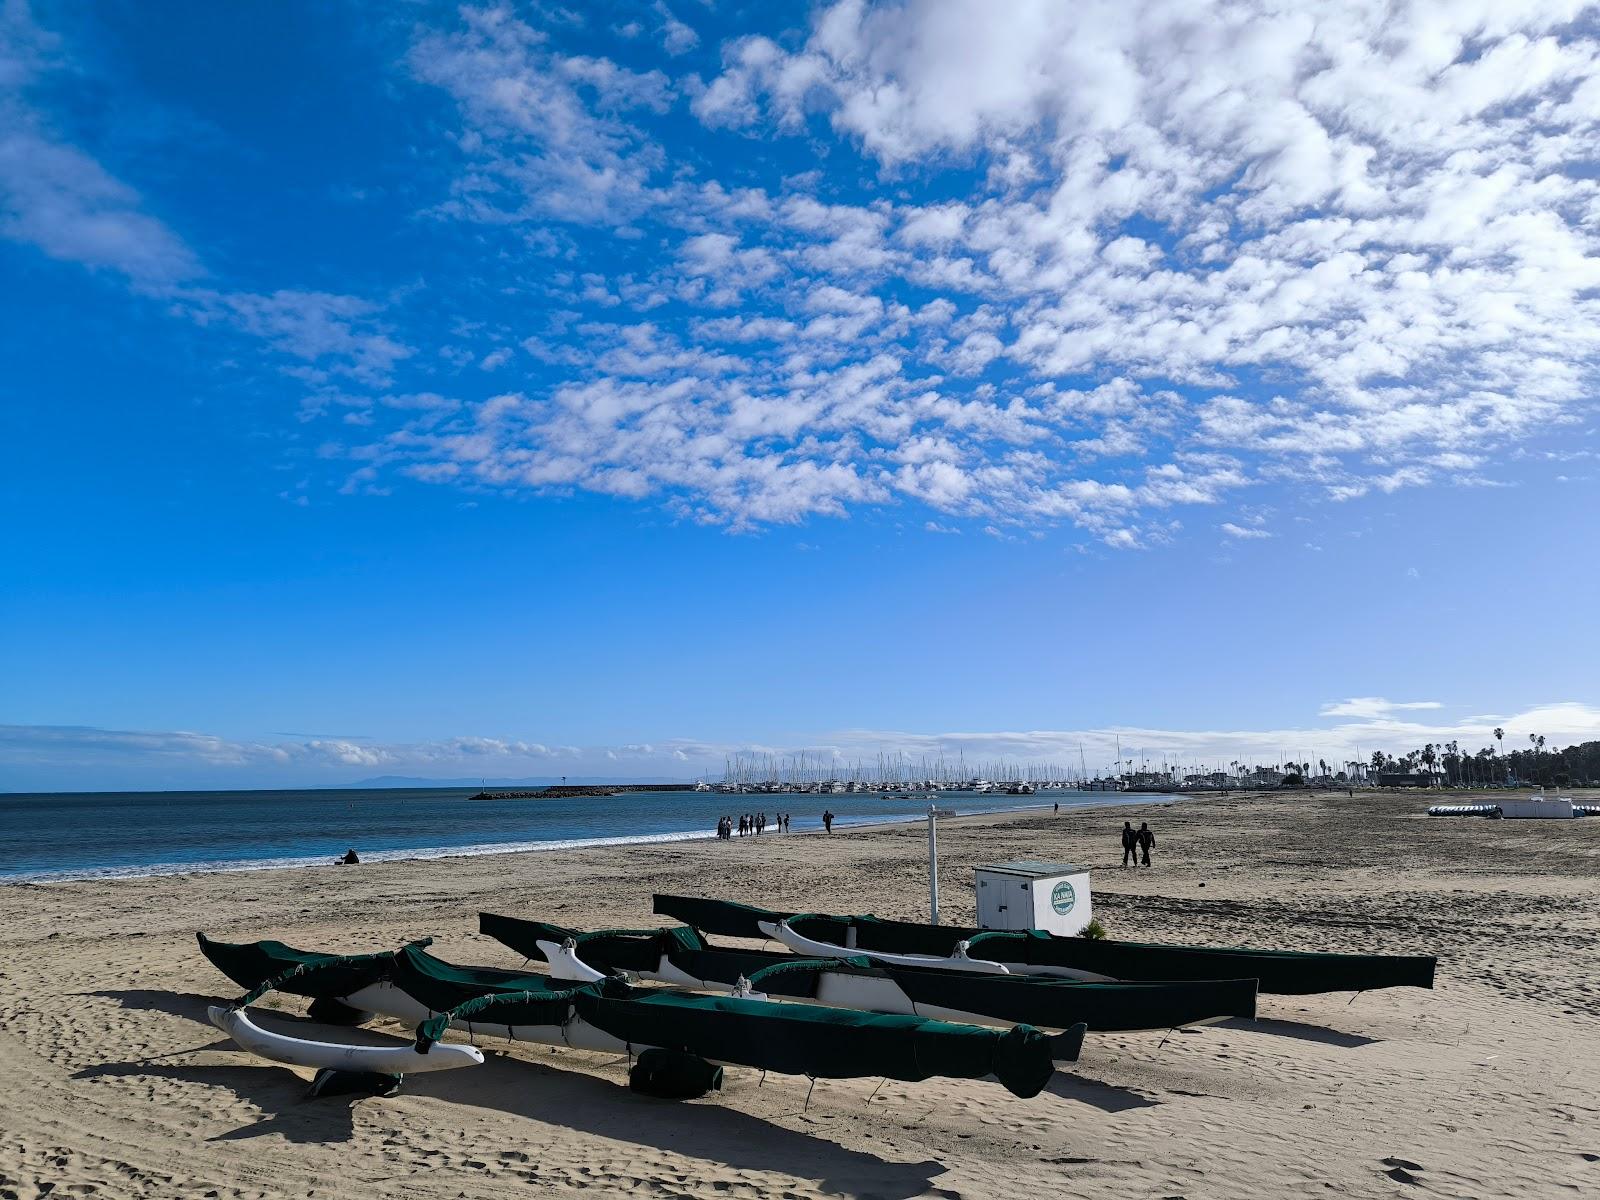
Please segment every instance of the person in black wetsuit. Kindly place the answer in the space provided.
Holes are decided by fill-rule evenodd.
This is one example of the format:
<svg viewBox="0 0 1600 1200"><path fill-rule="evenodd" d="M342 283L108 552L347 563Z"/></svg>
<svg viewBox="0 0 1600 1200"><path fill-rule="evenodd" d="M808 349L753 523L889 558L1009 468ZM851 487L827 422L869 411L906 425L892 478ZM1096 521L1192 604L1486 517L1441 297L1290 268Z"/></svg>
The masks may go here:
<svg viewBox="0 0 1600 1200"><path fill-rule="evenodd" d="M1137 834L1133 829L1130 822L1125 821L1124 827L1121 833L1121 841L1123 852L1122 866L1126 868L1130 863L1130 859L1136 868L1138 864L1137 847Z"/></svg>
<svg viewBox="0 0 1600 1200"><path fill-rule="evenodd" d="M825 810L822 816L822 820L827 833L831 834L831 828L834 817L830 810Z"/></svg>
<svg viewBox="0 0 1600 1200"><path fill-rule="evenodd" d="M1142 866L1150 867L1150 852L1155 843L1155 836L1146 823L1142 823L1136 837L1138 845L1142 854Z"/></svg>
<svg viewBox="0 0 1600 1200"><path fill-rule="evenodd" d="M340 860L336 860L339 865L350 865L359 864L360 860L355 848L349 848Z"/></svg>

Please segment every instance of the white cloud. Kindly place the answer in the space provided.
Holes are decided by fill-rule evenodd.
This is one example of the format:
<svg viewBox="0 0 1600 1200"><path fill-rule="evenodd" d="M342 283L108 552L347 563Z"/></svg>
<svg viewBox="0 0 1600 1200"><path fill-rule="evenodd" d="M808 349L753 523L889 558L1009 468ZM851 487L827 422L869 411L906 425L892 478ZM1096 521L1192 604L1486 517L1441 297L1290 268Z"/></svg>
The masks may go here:
<svg viewBox="0 0 1600 1200"><path fill-rule="evenodd" d="M666 178L666 136L651 124L671 86L590 58L579 71L540 32L501 9L467 10L457 28L419 35L412 69L458 98L475 169L458 186L455 212L479 220L652 221L670 256L637 290L712 312L660 323L673 357L644 359L571 339L560 354L582 376L562 396L619 397L641 361L676 372L674 393L633 391L610 426L572 424L563 398L496 443L483 468L499 479L659 496L694 518L746 524L908 498L946 511L1028 525L1066 519L1120 549L1161 541L1154 513L1179 506L1219 506L1264 480L1340 500L1444 483L1483 484L1495 449L1574 419L1590 402L1600 350L1599 188L1591 164L1600 53L1567 4L1418 6L1399 19L1359 6L1287 12L1246 3L1203 20L1163 3L1014 4L1000 23L984 5L913 0L871 6L847 0L819 9L804 41L745 36L722 46L722 73L690 91L692 112L711 130L832 140L830 155L858 152L903 185L892 199L840 203L817 171L760 188ZM735 385L707 342L737 344L744 366ZM588 80L615 78L621 99L602 104ZM1265 538L1258 525L1223 519L1227 537ZM590 302L616 306L627 293L590 290ZM427 443L387 448L411 463Z"/></svg>
<svg viewBox="0 0 1600 1200"><path fill-rule="evenodd" d="M346 459L354 489L381 489L389 472L449 486L591 490L665 505L689 519L739 527L887 504L920 504L1009 534L1064 521L1114 549L1160 545L1190 507L1232 539L1268 536L1234 508L1262 484L1344 502L1413 488L1493 484L1517 444L1559 433L1593 412L1600 352L1600 46L1575 2L1422 3L1403 9L1326 0L1291 10L1257 0L1195 12L1157 0L1014 3L997 22L989 6L957 0L843 1L815 9L809 29L729 41L709 82L605 58L602 29L574 53L565 15L488 3L417 27L401 70L454 111L447 140L420 150L461 165L426 205L431 217L467 223L479 287L494 317L441 333L393 305L307 289L223 285L132 186L53 133L29 91L59 49L12 4L0 46L0 233L124 279L191 318L252 336L313 388L300 416L340 424L325 460ZM506 366L514 343L527 352L524 404L489 423L468 407L414 413L378 399L440 387L430 372ZM698 37L664 0L616 33L621 59L694 51ZM823 166L785 176L759 144L786 136ZM683 99L706 130L682 141Z"/></svg>
<svg viewBox="0 0 1600 1200"><path fill-rule="evenodd" d="M25 4L11 0L0 7L0 237L29 244L54 258L120 274L134 285L161 287L201 274L197 258L178 235L147 211L137 191L105 170L98 162L54 133L41 113L27 101L27 90L57 63L58 40L33 22Z"/></svg>
<svg viewBox="0 0 1600 1200"><path fill-rule="evenodd" d="M1344 716L1367 719L1387 718L1398 712L1409 711L1438 710L1444 706L1438 701L1393 702L1381 697L1358 697L1325 704L1320 711L1321 716Z"/></svg>
<svg viewBox="0 0 1600 1200"><path fill-rule="evenodd" d="M669 55L677 56L688 52L698 46L700 39L695 30L677 18L665 3L657 3L653 9L661 20L661 34L663 47Z"/></svg>
<svg viewBox="0 0 1600 1200"><path fill-rule="evenodd" d="M422 31L408 59L416 80L445 89L458 103L464 125L459 145L476 163L459 181L446 213L494 223L535 217L622 224L657 201L651 178L664 157L620 115L630 110L662 111L671 103L672 87L662 71L634 72L603 58L562 55L551 49L547 35L514 16L509 4L461 8L459 26L443 31Z"/></svg>
<svg viewBox="0 0 1600 1200"><path fill-rule="evenodd" d="M1268 539L1274 536L1271 532L1264 529L1241 526L1232 522L1224 522L1219 527L1224 534L1237 539Z"/></svg>
<svg viewBox="0 0 1600 1200"><path fill-rule="evenodd" d="M84 777L82 773L114 769L118 780L202 773L222 786L229 780L293 779L305 782L348 780L376 773L432 776L613 773L624 763L626 774L676 779L721 772L725 760L742 754L789 756L799 751L844 762L871 761L878 752L904 753L911 761L964 758L967 763L1051 764L1074 769L1084 760L1092 774L1107 769L1119 745L1124 758L1180 764L1274 763L1285 757L1323 758L1337 766L1380 749L1397 755L1428 743L1459 742L1469 752L1494 745L1493 729L1503 727L1509 748L1524 748L1529 734L1543 734L1552 748L1600 738L1600 707L1574 701L1543 703L1514 713L1474 715L1457 720L1425 722L1402 714L1439 710L1437 702L1392 703L1378 698L1360 698L1324 706L1322 715L1345 720L1266 729L1174 729L1128 726L1056 730L922 732L878 729L851 729L780 741L713 742L684 737L653 738L622 744L579 746L526 737L464 735L423 742L397 742L327 735L241 741L198 732L121 731L82 727L0 725L0 768L46 782Z"/></svg>
<svg viewBox="0 0 1600 1200"><path fill-rule="evenodd" d="M201 285L208 273L199 255L171 228L147 212L141 195L84 150L65 141L53 130L45 113L30 100L29 89L51 73L68 69L58 38L34 24L25 4L13 0L0 4L0 236L25 243L54 258L118 276L135 294L167 302L172 311L203 325L219 324L246 334L302 365L292 372L317 384L327 379L322 368L377 387L387 384L393 364L413 353L380 324L377 305L351 296L285 289L266 294Z"/></svg>

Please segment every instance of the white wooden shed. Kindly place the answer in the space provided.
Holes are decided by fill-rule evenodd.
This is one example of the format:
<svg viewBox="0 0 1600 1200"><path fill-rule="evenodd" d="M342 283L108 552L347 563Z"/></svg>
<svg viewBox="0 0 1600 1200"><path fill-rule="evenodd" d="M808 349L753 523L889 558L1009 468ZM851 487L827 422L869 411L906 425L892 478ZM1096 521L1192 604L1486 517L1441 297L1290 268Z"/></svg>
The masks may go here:
<svg viewBox="0 0 1600 1200"><path fill-rule="evenodd" d="M984 929L1001 930L1040 929L1056 935L1067 936L1077 935L1093 918L1089 868L1060 862L1016 861L975 868L978 924Z"/></svg>

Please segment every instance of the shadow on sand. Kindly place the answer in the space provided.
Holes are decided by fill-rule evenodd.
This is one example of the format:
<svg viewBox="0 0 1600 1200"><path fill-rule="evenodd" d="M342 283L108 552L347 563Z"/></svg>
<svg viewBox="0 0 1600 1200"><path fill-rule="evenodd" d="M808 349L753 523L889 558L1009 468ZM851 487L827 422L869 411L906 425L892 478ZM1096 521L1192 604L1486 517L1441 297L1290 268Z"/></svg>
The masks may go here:
<svg viewBox="0 0 1600 1200"><path fill-rule="evenodd" d="M530 1120L744 1170L768 1171L816 1181L823 1191L903 1200L926 1193L946 1167L935 1161L896 1163L742 1112L716 1097L686 1104L636 1096L624 1086L586 1073L491 1052L482 1066L406 1077L404 1092L457 1105ZM74 1079L155 1077L189 1081L225 1088L263 1112L259 1119L211 1138L219 1142L278 1135L294 1143L341 1143L353 1138L354 1105L350 1097L305 1100L306 1081L287 1068L250 1058L238 1065L187 1064L164 1061L176 1055L206 1051L239 1052L230 1039L151 1059L103 1064L76 1072ZM150 990L94 992L131 1008L157 1010L211 1026L205 1011L214 999ZM271 1018L264 1023L331 1040L381 1045L402 1043L401 1039L370 1030L333 1029L278 1011L254 1010ZM382 1099L360 1099L360 1104L383 1104Z"/></svg>
<svg viewBox="0 0 1600 1200"><path fill-rule="evenodd" d="M1156 1106L1160 1101L1129 1089L1096 1080L1075 1072L1057 1072L1045 1090L1052 1095L1090 1105L1108 1113L1115 1113Z"/></svg>
<svg viewBox="0 0 1600 1200"><path fill-rule="evenodd" d="M209 1029L213 1028L206 1014L209 1005L227 1003L218 999L154 989L125 989L94 991L72 994L79 997L107 998L130 1010L159 1012L196 1021Z"/></svg>
<svg viewBox="0 0 1600 1200"><path fill-rule="evenodd" d="M671 1102L640 1097L621 1085L588 1074L492 1053L483 1066L419 1077L408 1089L457 1104L484 1108L597 1136L670 1152L742 1170L768 1171L816 1181L822 1191L851 1195L864 1194L899 1200L923 1194L946 1169L939 1162L897 1163L805 1133L791 1130L731 1107L715 1096L700 1102Z"/></svg>
<svg viewBox="0 0 1600 1200"><path fill-rule="evenodd" d="M211 1141L231 1141L278 1134L291 1143L336 1143L351 1140L355 1121L349 1096L304 1103L307 1083L287 1068L271 1064L240 1066L173 1064L156 1061L132 1061L87 1068L72 1075L73 1079L153 1077L182 1080L225 1088L264 1112L259 1120L212 1137ZM230 1040L225 1039L213 1045L197 1048L192 1052L238 1050Z"/></svg>
<svg viewBox="0 0 1600 1200"><path fill-rule="evenodd" d="M1253 1020L1233 1019L1216 1024L1213 1028L1262 1033L1345 1048L1356 1048L1377 1043L1380 1039L1347 1033L1323 1026L1288 1020L1258 1018Z"/></svg>

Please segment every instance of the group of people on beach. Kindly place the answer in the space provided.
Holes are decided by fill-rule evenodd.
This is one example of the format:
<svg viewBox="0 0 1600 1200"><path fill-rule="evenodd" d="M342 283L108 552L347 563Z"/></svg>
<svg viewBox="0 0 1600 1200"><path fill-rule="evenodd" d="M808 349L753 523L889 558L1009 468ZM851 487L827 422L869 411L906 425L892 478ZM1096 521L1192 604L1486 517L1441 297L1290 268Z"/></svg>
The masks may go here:
<svg viewBox="0 0 1600 1200"><path fill-rule="evenodd" d="M1123 852L1122 866L1126 867L1131 863L1136 868L1141 865L1151 867L1150 852L1155 843L1155 837L1147 823L1142 823L1136 832L1129 821L1125 821L1121 836ZM1142 865L1140 859L1142 853Z"/></svg>
<svg viewBox="0 0 1600 1200"><path fill-rule="evenodd" d="M754 814L742 814L736 819L732 816L723 816L719 821L717 827L717 835L719 839L728 840L734 836L736 829L739 837L760 835L767 829L769 822L765 812ZM773 816L771 824L777 831L788 832L791 814L778 813Z"/></svg>

